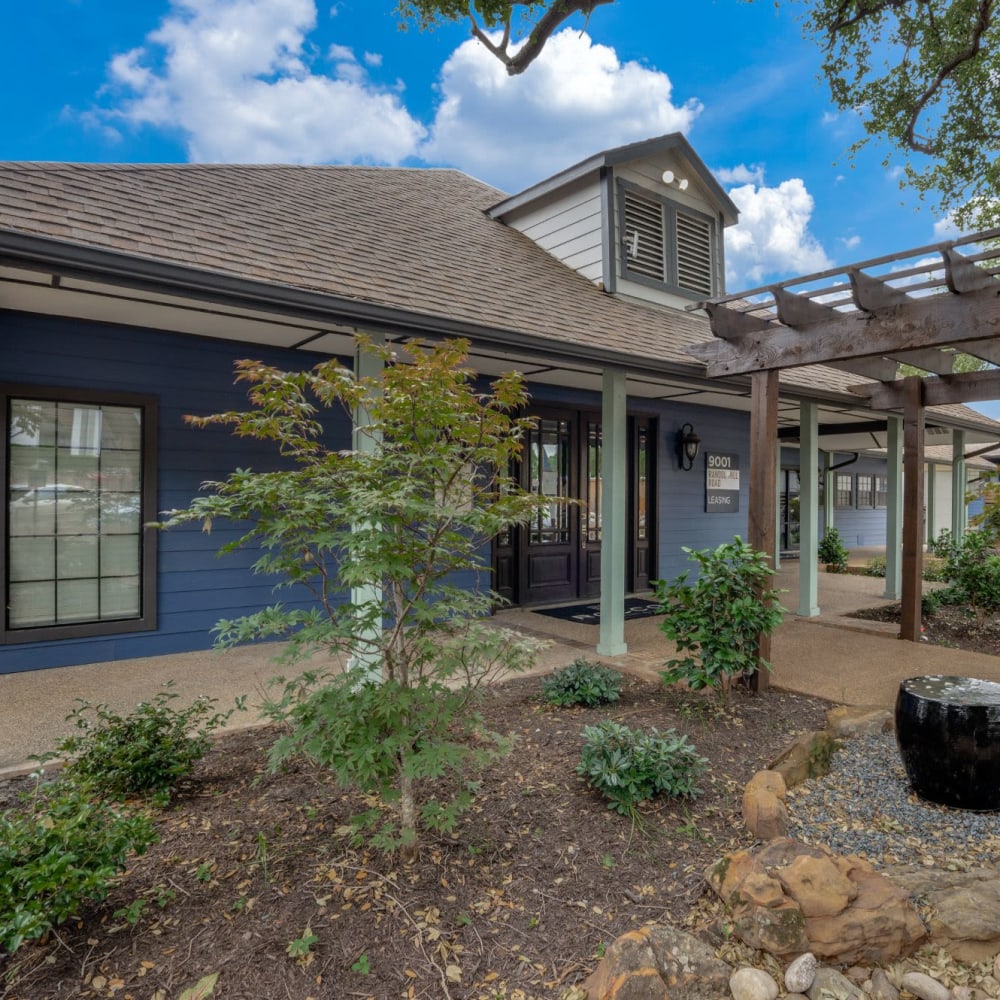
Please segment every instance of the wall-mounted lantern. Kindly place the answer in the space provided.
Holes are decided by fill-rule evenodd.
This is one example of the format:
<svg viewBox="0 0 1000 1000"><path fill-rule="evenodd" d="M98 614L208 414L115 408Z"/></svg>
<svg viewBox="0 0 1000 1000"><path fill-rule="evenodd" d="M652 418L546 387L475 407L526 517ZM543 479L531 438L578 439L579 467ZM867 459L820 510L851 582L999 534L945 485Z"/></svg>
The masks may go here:
<svg viewBox="0 0 1000 1000"><path fill-rule="evenodd" d="M688 471L692 469L699 452L701 439L695 432L692 424L686 422L677 434L677 451L680 470Z"/></svg>

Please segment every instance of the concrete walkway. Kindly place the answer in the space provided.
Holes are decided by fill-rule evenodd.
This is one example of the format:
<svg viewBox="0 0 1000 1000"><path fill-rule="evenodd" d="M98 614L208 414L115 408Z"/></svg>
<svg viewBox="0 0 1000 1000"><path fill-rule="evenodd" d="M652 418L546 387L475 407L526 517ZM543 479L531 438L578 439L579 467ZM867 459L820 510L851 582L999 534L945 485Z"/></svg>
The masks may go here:
<svg viewBox="0 0 1000 1000"><path fill-rule="evenodd" d="M820 617L805 619L789 613L773 639L773 686L847 704L892 707L900 680L924 674L952 674L1000 681L1000 658L897 640L895 627L846 618L846 612L883 603L884 581L873 577L819 574ZM64 720L78 698L107 704L122 713L154 695L165 682L173 679L182 705L202 693L218 699L218 708L228 707L243 693L251 704L259 704L270 678L284 671L272 661L276 646L224 652L205 652L103 663L0 676L0 773L23 769L29 756L46 752L73 728ZM500 614L497 620L552 641L534 672L542 672L567 664L580 655L594 658L598 629L526 611L514 610ZM629 655L608 662L630 672L654 677L673 651L652 618L625 623ZM797 605L798 562L785 561L776 583L787 591L784 602L790 609ZM233 716L235 725L254 724L254 712Z"/></svg>

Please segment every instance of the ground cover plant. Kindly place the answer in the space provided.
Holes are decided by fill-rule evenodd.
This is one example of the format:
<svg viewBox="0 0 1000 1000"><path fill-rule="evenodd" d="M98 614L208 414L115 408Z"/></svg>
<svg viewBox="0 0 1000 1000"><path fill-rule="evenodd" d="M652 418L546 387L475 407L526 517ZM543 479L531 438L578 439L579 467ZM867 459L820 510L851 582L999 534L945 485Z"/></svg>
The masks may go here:
<svg viewBox="0 0 1000 1000"><path fill-rule="evenodd" d="M41 758L42 762L56 758L65 761L64 774L88 782L104 797L119 799L139 793L166 799L176 782L189 772L210 746L212 734L230 719L235 709L224 712L214 711L215 699L200 696L182 710L170 704L179 696L167 685L148 702L142 703L125 716L101 704L93 705L80 698L67 719L79 730L61 741L53 752Z"/></svg>
<svg viewBox="0 0 1000 1000"><path fill-rule="evenodd" d="M738 687L722 713L691 710L693 695L667 691L660 683L626 677L617 703L585 709L548 706L535 678L516 679L488 690L480 709L487 728L513 738L513 753L493 761L479 776L482 791L451 833L426 835L410 863L353 838L350 817L373 802L363 791L339 788L333 773L298 756L272 774L265 760L274 730L248 730L225 735L180 783L155 823L160 841L131 863L105 901L86 905L53 936L24 944L12 959L1 960L0 996L8 1000L95 997L170 1000L215 975L213 998L396 997L506 1000L555 997L587 976L613 938L652 918L684 925L703 892L702 870L727 850L750 843L738 811L742 787L795 733L822 725L826 703L780 692L751 697ZM638 806L643 830L615 813L575 770L581 758L584 728L608 719L640 731L676 729L708 761L695 799L655 797ZM16 786L0 784L0 799L15 800Z"/></svg>

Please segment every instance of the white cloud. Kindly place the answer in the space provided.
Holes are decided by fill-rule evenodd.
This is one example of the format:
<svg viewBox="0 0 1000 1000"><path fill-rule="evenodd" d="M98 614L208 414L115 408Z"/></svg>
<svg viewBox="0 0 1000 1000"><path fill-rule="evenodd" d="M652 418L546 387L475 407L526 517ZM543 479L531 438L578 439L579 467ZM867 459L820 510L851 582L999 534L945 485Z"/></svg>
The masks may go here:
<svg viewBox="0 0 1000 1000"><path fill-rule="evenodd" d="M775 277L806 274L831 267L831 261L818 241L808 230L814 203L801 178L791 178L774 187L750 183L730 189L729 195L740 210L740 223L726 231L727 286L734 291L756 285Z"/></svg>
<svg viewBox="0 0 1000 1000"><path fill-rule="evenodd" d="M765 171L763 165L757 164L750 165L740 164L731 168L718 168L713 171L719 182L725 185L763 184Z"/></svg>
<svg viewBox="0 0 1000 1000"><path fill-rule="evenodd" d="M957 226L952 215L949 214L935 222L933 228L934 238L941 241L954 239L962 235L963 231Z"/></svg>
<svg viewBox="0 0 1000 1000"><path fill-rule="evenodd" d="M364 62L369 66L374 68L381 67L383 60L383 54L365 51L363 56Z"/></svg>
<svg viewBox="0 0 1000 1000"><path fill-rule="evenodd" d="M349 47L334 44L327 52L335 64L332 76L312 71L306 38L316 22L315 0L174 0L168 14L142 47L114 57L109 67L110 84L103 97L117 99L116 105L103 111L103 121L178 130L183 135L189 159L199 161L280 162L396 162L413 155L426 130L406 110L395 91L374 86Z"/></svg>
<svg viewBox="0 0 1000 1000"><path fill-rule="evenodd" d="M440 86L441 100L423 156L428 161L452 164L505 190L516 191L598 151L668 132L687 132L702 106L693 99L679 106L671 102L672 85L666 74L633 62L621 62L612 48L594 43L586 33L566 28L552 37L527 74L509 77L501 63L474 39L463 43L449 58L442 69Z"/></svg>
<svg viewBox="0 0 1000 1000"><path fill-rule="evenodd" d="M846 237L842 237L840 241L846 249L851 250L856 249L861 244L862 240L861 236L857 234Z"/></svg>

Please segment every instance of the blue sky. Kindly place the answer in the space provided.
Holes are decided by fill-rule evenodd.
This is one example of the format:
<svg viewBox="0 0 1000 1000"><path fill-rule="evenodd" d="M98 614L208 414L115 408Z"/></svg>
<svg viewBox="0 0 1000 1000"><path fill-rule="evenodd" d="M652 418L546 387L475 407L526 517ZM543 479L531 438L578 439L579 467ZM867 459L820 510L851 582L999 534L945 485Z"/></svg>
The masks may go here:
<svg viewBox="0 0 1000 1000"><path fill-rule="evenodd" d="M885 148L866 149L851 162L846 150L862 131L855 115L835 112L819 74L820 52L799 25L803 3L735 0L621 0L557 35L532 69L512 80L460 24L428 32L399 30L392 0L38 0L6 6L0 46L0 78L5 98L0 160L342 162L454 166L512 193L601 149L671 131L683 131L741 208L741 225L727 234L728 287L732 290L939 241L955 233L912 193L899 189L897 161L884 166Z"/></svg>

